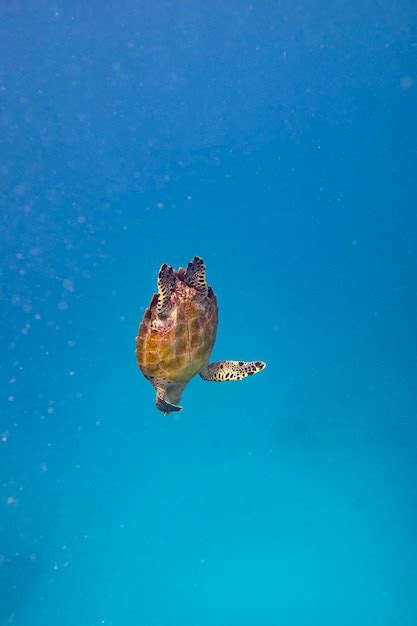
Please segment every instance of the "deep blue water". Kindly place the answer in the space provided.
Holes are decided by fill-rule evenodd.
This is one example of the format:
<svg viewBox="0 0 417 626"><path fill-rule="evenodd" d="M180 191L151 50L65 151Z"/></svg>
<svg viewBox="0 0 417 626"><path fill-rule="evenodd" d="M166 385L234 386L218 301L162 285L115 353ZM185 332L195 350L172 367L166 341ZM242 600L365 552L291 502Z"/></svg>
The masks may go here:
<svg viewBox="0 0 417 626"><path fill-rule="evenodd" d="M417 184L417 15L414 1L250 2L98 1L2 0L0 18L0 624L19 626L417 626ZM193 379L183 396L183 412L165 417L154 408L154 391L137 369L133 344L142 314L150 299L160 264L185 265L196 254L203 257L220 306L219 332L212 359L263 359L269 365L263 373L239 383L216 385Z"/></svg>

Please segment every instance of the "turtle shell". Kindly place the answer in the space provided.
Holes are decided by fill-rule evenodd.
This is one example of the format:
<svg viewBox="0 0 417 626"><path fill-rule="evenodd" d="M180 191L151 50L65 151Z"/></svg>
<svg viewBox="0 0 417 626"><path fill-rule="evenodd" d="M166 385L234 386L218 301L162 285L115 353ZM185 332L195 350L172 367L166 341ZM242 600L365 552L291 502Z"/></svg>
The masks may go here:
<svg viewBox="0 0 417 626"><path fill-rule="evenodd" d="M141 323L136 341L136 353L139 366L143 374L152 382L156 381L185 384L207 364L216 337L218 316L217 299L210 286L203 293L197 289L186 284L183 279L184 272L180 270L176 274L174 288L170 296L169 304L163 315L157 313L158 295L154 295Z"/></svg>

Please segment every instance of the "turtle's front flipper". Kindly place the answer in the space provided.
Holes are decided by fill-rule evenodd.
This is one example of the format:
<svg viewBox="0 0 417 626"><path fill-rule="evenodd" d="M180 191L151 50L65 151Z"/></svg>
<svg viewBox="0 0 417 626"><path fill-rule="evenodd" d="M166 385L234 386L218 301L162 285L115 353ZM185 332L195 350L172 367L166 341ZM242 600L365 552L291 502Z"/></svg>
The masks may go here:
<svg viewBox="0 0 417 626"><path fill-rule="evenodd" d="M216 382L235 381L245 378L263 370L267 365L261 361L252 361L248 362L240 361L220 361L207 365L200 373L200 375L204 380Z"/></svg>

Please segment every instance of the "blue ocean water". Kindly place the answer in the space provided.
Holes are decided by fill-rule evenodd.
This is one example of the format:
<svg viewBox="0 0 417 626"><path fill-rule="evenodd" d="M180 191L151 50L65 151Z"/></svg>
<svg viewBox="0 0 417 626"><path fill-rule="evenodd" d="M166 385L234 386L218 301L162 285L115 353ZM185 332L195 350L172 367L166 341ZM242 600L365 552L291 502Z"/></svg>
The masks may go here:
<svg viewBox="0 0 417 626"><path fill-rule="evenodd" d="M417 330L417 185L417 19L414 2L288 2L129 0L81 3L46 0L2 0L0 16L0 624L18 626L279 626L415 626L417 622ZM240 383L214 385L195 378L185 390L182 413L166 416L154 409L154 391L137 369L134 343L139 323L152 295L161 262L183 267L195 254L203 257L220 306L219 332L212 359L263 359L268 369Z"/></svg>

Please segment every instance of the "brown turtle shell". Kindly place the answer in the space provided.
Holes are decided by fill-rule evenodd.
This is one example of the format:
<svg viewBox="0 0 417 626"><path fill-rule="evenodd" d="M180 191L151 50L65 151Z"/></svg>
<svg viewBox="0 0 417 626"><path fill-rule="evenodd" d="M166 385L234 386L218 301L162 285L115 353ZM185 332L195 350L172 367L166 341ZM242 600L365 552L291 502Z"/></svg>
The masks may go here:
<svg viewBox="0 0 417 626"><path fill-rule="evenodd" d="M143 374L152 382L181 383L185 384L207 364L216 337L218 317L217 298L210 286L204 293L186 284L183 279L184 271L180 269L176 274L175 287L170 296L170 302L164 314L158 315L157 311L158 295L154 295L141 323L136 341L136 353L139 366Z"/></svg>

